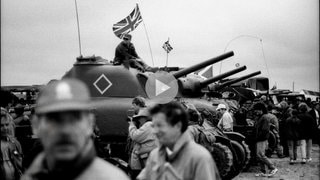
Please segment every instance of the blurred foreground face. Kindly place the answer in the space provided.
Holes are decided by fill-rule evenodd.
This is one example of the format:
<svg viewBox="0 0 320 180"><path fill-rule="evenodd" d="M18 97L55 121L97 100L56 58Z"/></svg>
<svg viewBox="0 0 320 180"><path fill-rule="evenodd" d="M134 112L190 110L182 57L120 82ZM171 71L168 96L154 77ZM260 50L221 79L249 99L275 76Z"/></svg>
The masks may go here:
<svg viewBox="0 0 320 180"><path fill-rule="evenodd" d="M14 123L12 118L2 107L1 110L1 137L15 136L14 135Z"/></svg>
<svg viewBox="0 0 320 180"><path fill-rule="evenodd" d="M169 147L175 144L176 140L177 141L181 134L181 123L177 123L177 124L173 126L166 121L166 117L164 113L158 113L152 116L154 117L152 118L154 133L158 139L160 143L164 145L165 146Z"/></svg>
<svg viewBox="0 0 320 180"><path fill-rule="evenodd" d="M3 116L1 118L1 136L5 137L9 135L10 131L10 125L11 127L10 122L7 118L6 118Z"/></svg>
<svg viewBox="0 0 320 180"><path fill-rule="evenodd" d="M40 116L36 124L36 132L42 143L46 154L59 161L66 161L74 159L77 155L81 152L88 141L92 133L92 120L89 113L78 111L68 111L64 112L49 113Z"/></svg>

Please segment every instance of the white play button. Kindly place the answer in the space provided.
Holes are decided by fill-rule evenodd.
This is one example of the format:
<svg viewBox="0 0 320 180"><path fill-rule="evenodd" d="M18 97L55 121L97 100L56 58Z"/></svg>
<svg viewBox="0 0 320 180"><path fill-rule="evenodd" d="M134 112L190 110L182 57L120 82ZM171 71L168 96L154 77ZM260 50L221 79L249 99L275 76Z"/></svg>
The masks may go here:
<svg viewBox="0 0 320 180"><path fill-rule="evenodd" d="M169 88L170 90L170 86L168 86L160 81L156 79L155 89L156 91L156 96L157 96L162 93L168 90Z"/></svg>
<svg viewBox="0 0 320 180"><path fill-rule="evenodd" d="M178 90L178 85L177 81L171 74L163 71L152 74L150 74L146 83L145 88L147 94L150 99L154 100L154 102L159 103L167 103L171 101L177 96Z"/></svg>

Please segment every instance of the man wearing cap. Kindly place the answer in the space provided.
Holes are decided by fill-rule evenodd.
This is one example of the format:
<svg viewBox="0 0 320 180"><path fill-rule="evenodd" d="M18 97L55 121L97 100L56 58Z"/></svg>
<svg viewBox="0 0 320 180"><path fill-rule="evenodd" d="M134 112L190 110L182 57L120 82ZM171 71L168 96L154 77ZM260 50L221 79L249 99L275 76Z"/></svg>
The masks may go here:
<svg viewBox="0 0 320 180"><path fill-rule="evenodd" d="M222 104L221 105L220 103L216 109L218 112L222 114L222 116L218 123L218 127L222 129L223 131L227 131L228 132L233 131L233 119L231 115L227 110L227 109L226 105Z"/></svg>
<svg viewBox="0 0 320 180"><path fill-rule="evenodd" d="M129 123L129 135L133 142L133 149L130 158L129 162L131 170L132 170L132 179L135 179L136 177L144 167L150 152L157 147L154 134L152 132L152 126L151 117L147 108L141 108L138 113L138 114L133 116L133 117ZM134 123L134 121L138 121L138 123ZM139 127L136 126L136 124L139 124Z"/></svg>
<svg viewBox="0 0 320 180"><path fill-rule="evenodd" d="M44 148L43 152L38 155L21 179L53 179L76 179L80 180L85 179L128 179L124 172L105 161L96 157L92 138L94 121L94 115L90 112L89 99L89 92L87 88L81 81L73 79L65 79L60 81L56 81L48 84L41 92L38 97L35 111L36 115L32 122L33 130L40 140Z"/></svg>
<svg viewBox="0 0 320 180"><path fill-rule="evenodd" d="M131 43L132 36L130 34L126 34L123 36L123 40L116 48L115 53L114 64L119 65L117 64L122 64L127 68L131 67L136 68L142 71L143 71L149 68L141 59L138 55L133 44L134 43Z"/></svg>

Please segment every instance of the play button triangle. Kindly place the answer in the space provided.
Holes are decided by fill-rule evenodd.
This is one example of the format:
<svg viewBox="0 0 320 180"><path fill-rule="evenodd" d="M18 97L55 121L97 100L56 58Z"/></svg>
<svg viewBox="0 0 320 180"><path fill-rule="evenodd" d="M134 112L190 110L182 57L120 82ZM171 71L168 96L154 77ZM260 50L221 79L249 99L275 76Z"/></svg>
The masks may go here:
<svg viewBox="0 0 320 180"><path fill-rule="evenodd" d="M145 91L152 102L164 104L174 100L178 93L179 87L177 81L173 75L167 72L163 71L160 71L153 74L149 74L148 79L146 82L145 87Z"/></svg>
<svg viewBox="0 0 320 180"><path fill-rule="evenodd" d="M156 88L155 86L156 92L156 96L157 96L162 93L168 90L169 88L170 90L170 86L167 85L156 79L155 84Z"/></svg>

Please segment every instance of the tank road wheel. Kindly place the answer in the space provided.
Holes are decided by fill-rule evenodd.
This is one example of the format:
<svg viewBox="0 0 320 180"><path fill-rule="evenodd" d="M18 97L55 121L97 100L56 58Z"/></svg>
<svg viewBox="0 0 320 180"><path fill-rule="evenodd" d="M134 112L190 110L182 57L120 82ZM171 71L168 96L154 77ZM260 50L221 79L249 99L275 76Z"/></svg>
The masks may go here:
<svg viewBox="0 0 320 180"><path fill-rule="evenodd" d="M246 141L242 141L242 144L241 142L243 149L244 147L245 153L245 159L244 166L243 170L247 170L249 168L249 164L251 157L251 152L248 145L244 142Z"/></svg>
<svg viewBox="0 0 320 180"><path fill-rule="evenodd" d="M246 158L245 154L245 150L244 149L240 143L236 141L231 141L232 146L237 154L237 162L235 162L239 165L237 166L243 168L243 166L245 162Z"/></svg>
<svg viewBox="0 0 320 180"><path fill-rule="evenodd" d="M241 144L239 142L231 140L230 142L233 149L232 151L233 155L233 163L232 167L230 171L224 179L232 179L238 175L243 170L246 158L245 151Z"/></svg>
<svg viewBox="0 0 320 180"><path fill-rule="evenodd" d="M222 179L228 174L232 166L233 160L233 158L231 150L226 146L219 143L213 143L211 148L209 150L213 157L216 163L220 175Z"/></svg>

